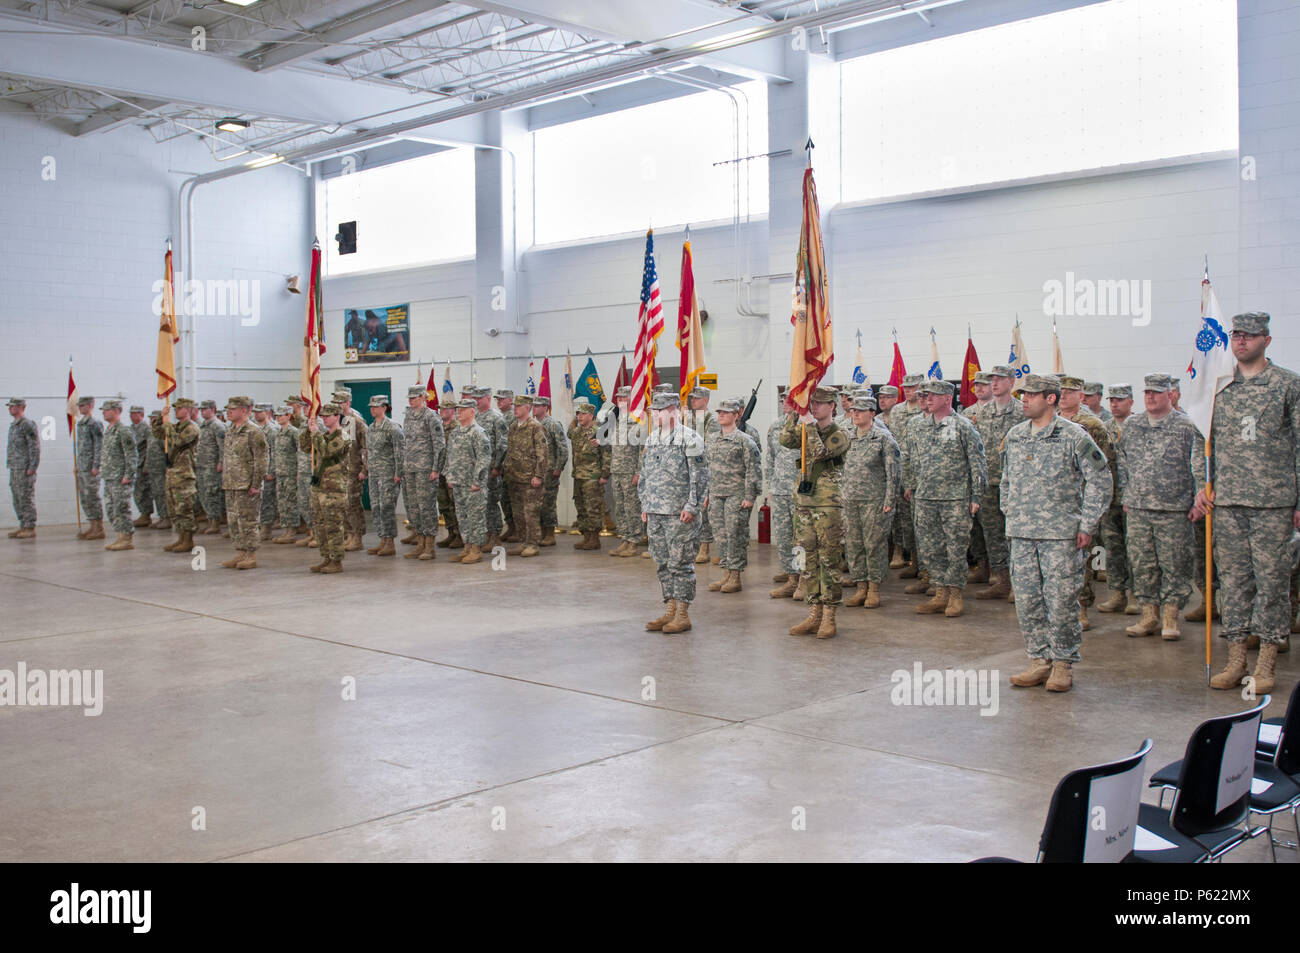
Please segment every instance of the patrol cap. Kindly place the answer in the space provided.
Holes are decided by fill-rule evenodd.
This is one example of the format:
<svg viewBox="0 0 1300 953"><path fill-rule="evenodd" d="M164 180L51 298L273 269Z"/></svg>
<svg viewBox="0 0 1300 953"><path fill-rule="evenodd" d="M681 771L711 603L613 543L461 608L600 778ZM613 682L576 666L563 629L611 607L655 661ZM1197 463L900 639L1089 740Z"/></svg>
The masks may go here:
<svg viewBox="0 0 1300 953"><path fill-rule="evenodd" d="M208 399L202 401L200 405L201 409L216 409L216 400ZM138 409L135 407L130 408L133 412Z"/></svg>
<svg viewBox="0 0 1300 953"><path fill-rule="evenodd" d="M955 392L955 388L952 382L940 379L933 379L928 381L926 386L922 392L934 395L947 396L952 396Z"/></svg>
<svg viewBox="0 0 1300 953"><path fill-rule="evenodd" d="M276 416L291 416L291 409L286 405L280 405L275 408L274 412Z"/></svg>
<svg viewBox="0 0 1300 953"><path fill-rule="evenodd" d="M131 405L129 409L129 413L144 413L144 407L141 405Z"/></svg>
<svg viewBox="0 0 1300 953"><path fill-rule="evenodd" d="M656 410L679 409L680 403L676 395L670 392L660 392L652 394L651 409Z"/></svg>
<svg viewBox="0 0 1300 953"><path fill-rule="evenodd" d="M252 408L252 403L251 399L245 396L238 395L230 397L227 403L227 408L235 407Z"/></svg>
<svg viewBox="0 0 1300 953"><path fill-rule="evenodd" d="M877 389L877 397L898 397L898 388L893 385L886 384Z"/></svg>
<svg viewBox="0 0 1300 953"><path fill-rule="evenodd" d="M788 385L780 384L776 386L778 395L783 395L788 392Z"/></svg>
<svg viewBox="0 0 1300 953"><path fill-rule="evenodd" d="M1022 379L1018 390L1023 393L1055 393L1059 395L1061 388L1061 381L1054 375L1027 374Z"/></svg>
<svg viewBox="0 0 1300 953"><path fill-rule="evenodd" d="M269 413L273 411L273 405L268 402L259 402L253 407L256 411Z"/></svg>
<svg viewBox="0 0 1300 953"><path fill-rule="evenodd" d="M915 374L908 374L903 379L903 386L906 388L914 388L920 385L926 378L921 374L917 373Z"/></svg>
<svg viewBox="0 0 1300 953"><path fill-rule="evenodd" d="M93 405L95 398L92 396L79 396L77 403L78 407L88 404Z"/></svg>
<svg viewBox="0 0 1300 953"><path fill-rule="evenodd" d="M743 409L743 405L740 401L733 399L723 399L719 404L717 410L720 412L726 412L736 414L741 413Z"/></svg>
<svg viewBox="0 0 1300 953"><path fill-rule="evenodd" d="M630 398L631 392L631 387L626 385L617 388L615 394L615 398Z"/></svg>
<svg viewBox="0 0 1300 953"><path fill-rule="evenodd" d="M332 396L333 400L338 401L346 401L350 402L352 398L352 392L350 388L339 388L333 391Z"/></svg>
<svg viewBox="0 0 1300 953"><path fill-rule="evenodd" d="M1165 393L1172 389L1172 379L1169 375L1158 373L1144 376L1144 390L1160 393Z"/></svg>
<svg viewBox="0 0 1300 953"><path fill-rule="evenodd" d="M369 401L369 406L386 406L390 404L390 398L386 395L381 395L377 394L372 396Z"/></svg>
<svg viewBox="0 0 1300 953"><path fill-rule="evenodd" d="M1171 390L1180 390L1180 378L1176 377L1171 377Z"/></svg>
<svg viewBox="0 0 1300 953"><path fill-rule="evenodd" d="M711 394L709 390L702 387L694 387L689 393L689 397L693 399L706 399L710 398Z"/></svg>
<svg viewBox="0 0 1300 953"><path fill-rule="evenodd" d="M538 396L533 398L533 406L539 406L550 407L551 403L550 397Z"/></svg>
<svg viewBox="0 0 1300 953"><path fill-rule="evenodd" d="M676 393L677 389L674 385L666 383L652 386L652 394L667 393Z"/></svg>
<svg viewBox="0 0 1300 953"><path fill-rule="evenodd" d="M1248 312L1235 315L1232 320L1232 331L1240 331L1251 334L1262 335L1269 334L1270 315L1265 312Z"/></svg>
<svg viewBox="0 0 1300 953"><path fill-rule="evenodd" d="M496 391L494 395L496 399L508 399L513 400L515 395L512 389L501 389Z"/></svg>
<svg viewBox="0 0 1300 953"><path fill-rule="evenodd" d="M850 409L857 411L879 411L878 402L873 398L864 394L857 394L853 399Z"/></svg>
<svg viewBox="0 0 1300 953"><path fill-rule="evenodd" d="M1133 396L1131 385L1124 383L1111 385L1108 390L1108 399L1131 399Z"/></svg>
<svg viewBox="0 0 1300 953"><path fill-rule="evenodd" d="M18 406L25 407L27 403L25 399L17 397L12 397L7 402L7 406Z"/></svg>
<svg viewBox="0 0 1300 953"><path fill-rule="evenodd" d="M322 405L320 409L320 413L322 416L331 415L342 416L342 409L337 403L331 402Z"/></svg>
<svg viewBox="0 0 1300 953"><path fill-rule="evenodd" d="M992 375L987 371L980 371L975 373L973 379L973 383L990 384Z"/></svg>
<svg viewBox="0 0 1300 953"><path fill-rule="evenodd" d="M425 385L409 385L407 392L407 398L425 397L427 400L427 390Z"/></svg>
<svg viewBox="0 0 1300 953"><path fill-rule="evenodd" d="M1104 386L1101 382L1091 381L1085 381L1082 392L1086 395L1095 395L1099 396L1103 394L1104 390Z"/></svg>
<svg viewBox="0 0 1300 953"><path fill-rule="evenodd" d="M521 394L513 396L513 406L530 406L533 404L534 400L531 395Z"/></svg>
<svg viewBox="0 0 1300 953"><path fill-rule="evenodd" d="M818 386L813 390L810 400L820 403L835 403L837 395L835 391L831 388L827 386Z"/></svg>
<svg viewBox="0 0 1300 953"><path fill-rule="evenodd" d="M120 411L122 407L121 401L116 399L106 399L101 406L101 410L115 410Z"/></svg>
<svg viewBox="0 0 1300 953"><path fill-rule="evenodd" d="M285 399L285 403L289 405L295 405L295 404L304 406L308 403L300 394L291 394Z"/></svg>
<svg viewBox="0 0 1300 953"><path fill-rule="evenodd" d="M471 398L467 397L461 399L456 404L457 409L477 409L477 402Z"/></svg>
<svg viewBox="0 0 1300 953"><path fill-rule="evenodd" d="M574 409L575 413L583 412L588 413L595 413L595 407L589 401L584 398L580 398L574 402Z"/></svg>
<svg viewBox="0 0 1300 953"><path fill-rule="evenodd" d="M173 405L176 409L188 408L192 408L196 405L193 400L188 398L180 398L175 401Z"/></svg>
<svg viewBox="0 0 1300 953"><path fill-rule="evenodd" d="M1084 388L1084 382L1082 378L1071 376L1060 376L1059 383L1062 390L1078 390L1082 391Z"/></svg>
<svg viewBox="0 0 1300 953"><path fill-rule="evenodd" d="M1015 370L1011 366L1003 364L995 365L987 372L990 377L1003 377L1015 379Z"/></svg>
<svg viewBox="0 0 1300 953"><path fill-rule="evenodd" d="M152 418L161 418L163 412L159 409L156 409L149 412L149 416L152 420Z"/></svg>

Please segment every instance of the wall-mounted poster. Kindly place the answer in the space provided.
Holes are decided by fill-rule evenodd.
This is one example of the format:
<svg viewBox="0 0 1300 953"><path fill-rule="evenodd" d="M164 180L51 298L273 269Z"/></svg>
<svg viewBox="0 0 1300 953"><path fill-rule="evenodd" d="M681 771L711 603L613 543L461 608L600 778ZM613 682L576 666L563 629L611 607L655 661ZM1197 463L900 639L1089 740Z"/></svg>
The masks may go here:
<svg viewBox="0 0 1300 953"><path fill-rule="evenodd" d="M363 309L345 309L344 347L346 364L377 362L409 361L409 304L398 305Z"/></svg>

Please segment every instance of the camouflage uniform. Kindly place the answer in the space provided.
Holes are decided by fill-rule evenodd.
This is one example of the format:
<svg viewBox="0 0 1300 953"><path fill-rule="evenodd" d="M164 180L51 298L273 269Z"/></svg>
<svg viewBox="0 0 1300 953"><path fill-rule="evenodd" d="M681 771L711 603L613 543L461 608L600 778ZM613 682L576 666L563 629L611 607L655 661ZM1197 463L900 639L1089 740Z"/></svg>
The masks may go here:
<svg viewBox="0 0 1300 953"><path fill-rule="evenodd" d="M198 427L192 420L163 422L156 418L152 424L152 432L155 439L161 441L167 465L165 475L167 510L178 533L193 533L196 528L194 513L195 485L195 451L200 435Z"/></svg>
<svg viewBox="0 0 1300 953"><path fill-rule="evenodd" d="M1126 419L1118 450L1118 480L1127 508L1127 554L1132 573L1131 588L1140 604L1155 606L1174 605L1181 609L1191 597L1194 535L1188 516L1196 490L1191 465L1193 447L1201 438L1190 418L1173 412L1156 421L1143 412ZM1108 585L1124 589L1110 576L1112 563L1108 561Z"/></svg>
<svg viewBox="0 0 1300 953"><path fill-rule="evenodd" d="M921 560L928 568L930 582L937 587L964 589L967 577L966 552L969 546L971 518L970 506L983 498L987 482L984 445L975 426L959 414L949 414L939 421L927 414L910 419L901 450L902 487L911 491L915 524L915 537Z"/></svg>
<svg viewBox="0 0 1300 953"><path fill-rule="evenodd" d="M545 491L544 483L550 456L545 428L531 416L531 399L524 396L514 397L516 406L527 406L529 414L526 418L513 420L508 430L508 447L503 466L503 476L511 501L511 526L516 538L527 547L537 547L541 540L540 511ZM536 486L532 482L534 477L538 482Z"/></svg>
<svg viewBox="0 0 1300 953"><path fill-rule="evenodd" d="M382 538L395 538L397 534L396 517L396 505L400 484L394 480L404 473L404 437L402 427L386 416L382 423L372 423L367 429L366 443L367 447L369 494L376 533ZM423 484L428 485L431 469L423 474ZM436 512L434 529L425 535L436 535Z"/></svg>
<svg viewBox="0 0 1300 953"><path fill-rule="evenodd" d="M278 512L277 495L277 486L272 458L273 450L279 428L273 418L268 417L266 424L255 424L262 432L267 444L267 454L266 479L263 485L259 507L259 521L264 533L268 532L276 521Z"/></svg>
<svg viewBox="0 0 1300 953"><path fill-rule="evenodd" d="M907 551L915 561L918 557L915 535L914 510L912 502L900 495L897 512L893 522L891 533L895 545ZM924 415L918 403L914 407L908 402L900 402L891 409L888 422L888 427L899 446L901 451L905 444L909 422ZM918 383L906 386L908 393L912 394Z"/></svg>
<svg viewBox="0 0 1300 953"><path fill-rule="evenodd" d="M1290 633L1289 605L1290 543L1300 484L1300 376L1270 361L1262 372L1248 379L1236 368L1232 381L1215 398L1211 439L1214 465L1213 554L1220 581L1220 613L1225 637L1231 642L1244 642L1248 635L1257 635L1262 643L1280 644ZM1198 440L1194 447L1193 472L1198 492L1205 488L1204 443Z"/></svg>
<svg viewBox="0 0 1300 953"><path fill-rule="evenodd" d="M1122 437L1122 425L1110 414L1104 417L1099 415L1116 455L1116 465L1112 472L1115 482L1115 489L1111 503L1101 520L1099 530L1101 541L1106 553L1106 579L1108 587L1114 592L1134 591L1135 587L1127 547L1127 515L1124 510L1124 500L1118 469L1119 444Z"/></svg>
<svg viewBox="0 0 1300 953"><path fill-rule="evenodd" d="M780 446L779 437L784 420L779 416L769 427L765 445L766 451L765 479L772 502L771 511L772 540L778 554L782 571L790 575L798 573L793 546L794 518L793 496L799 479L800 450Z"/></svg>
<svg viewBox="0 0 1300 953"><path fill-rule="evenodd" d="M150 484L153 503L160 520L169 520L166 498L166 459L163 439L154 436L152 428L155 421L160 420L160 412L150 417L150 432L146 450L144 471Z"/></svg>
<svg viewBox="0 0 1300 953"><path fill-rule="evenodd" d="M137 467L133 492L133 499L139 514L147 520L154 513L154 505L151 482L147 475L147 453L150 435L150 423L146 420L142 420L138 423L131 423L130 428L136 444L137 456Z"/></svg>
<svg viewBox="0 0 1300 953"><path fill-rule="evenodd" d="M628 544L637 545L644 530L640 519L641 507L637 487L633 481L639 473L647 426L643 421L633 419L630 413L619 412L617 416L611 413L610 419L601 425L599 437L606 438L610 460L609 470L613 501L613 511L617 534Z"/></svg>
<svg viewBox="0 0 1300 953"><path fill-rule="evenodd" d="M779 441L782 446L798 451L801 447L801 430L806 431L806 476L812 487L809 493L795 492L795 543L804 550L803 585L807 604L837 606L842 602L842 587L839 567L843 559L843 515L841 497L841 480L845 456L850 446L850 438L832 418L824 427L815 424L801 425L796 414L788 414L782 426Z"/></svg>
<svg viewBox="0 0 1300 953"><path fill-rule="evenodd" d="M226 512L232 541L235 549L240 552L255 553L259 543L259 498L249 490L263 488L268 456L264 432L251 421L246 420L240 424L232 424L227 429L223 446L222 469L222 486L225 493Z"/></svg>
<svg viewBox="0 0 1300 953"><path fill-rule="evenodd" d="M652 558L656 564L663 601L693 602L696 594L694 559L699 548L700 518L704 501L709 491L709 468L703 438L692 429L678 425L672 429L653 429L646 438L638 488ZM684 511L695 517L688 522L680 520Z"/></svg>
<svg viewBox="0 0 1300 953"><path fill-rule="evenodd" d="M307 420L302 414L294 414L291 419L292 424L298 432L297 436L296 463L296 482L297 488L296 499L299 524L311 528L314 522L311 510L312 462L310 453L301 449L301 432L307 427Z"/></svg>
<svg viewBox="0 0 1300 953"><path fill-rule="evenodd" d="M481 546L486 542L487 526L488 478L493 459L491 439L477 421L468 427L458 426L448 433L445 471L452 494L461 536L468 546ZM477 486L478 490L472 490L470 486Z"/></svg>
<svg viewBox="0 0 1300 953"><path fill-rule="evenodd" d="M1117 451L1106 428L1099 418L1081 403L1074 416L1059 415L1064 419L1077 424L1085 430L1107 459L1112 479L1112 502L1114 486L1118 483L1117 462ZM1094 603L1095 597L1092 583L1095 578L1096 571L1091 558L1086 562L1084 579L1079 594L1079 605L1086 608ZM1100 541L1100 528L1093 543L1094 548ZM1127 568L1120 570L1127 576Z"/></svg>
<svg viewBox="0 0 1300 953"><path fill-rule="evenodd" d="M1003 440L1011 428L1025 419L1020 401L1012 397L1007 405L1000 405L996 399L990 401L977 413L974 422L979 431L985 450L988 480L977 517L982 531L990 572L1004 572L1008 570L1009 550L1005 529L1005 516L1000 506L1001 458L1000 452Z"/></svg>
<svg viewBox="0 0 1300 953"><path fill-rule="evenodd" d="M746 568L749 537L749 517L751 510L741 506L745 502L754 503L758 495L761 476L761 457L756 442L737 427L729 434L720 429L706 441L705 447L709 473L708 502L709 521L718 542L719 567L723 569L741 571Z"/></svg>
<svg viewBox="0 0 1300 953"><path fill-rule="evenodd" d="M93 474L92 470L100 470L101 464L103 425L87 413L76 421L76 467L83 515L90 520L103 520L103 511L100 490L100 476Z"/></svg>
<svg viewBox="0 0 1300 953"><path fill-rule="evenodd" d="M196 454L196 487L199 499L208 519L219 523L224 514L225 507L221 476L216 467L221 464L226 425L214 415L211 419L203 420L198 424L200 433Z"/></svg>
<svg viewBox="0 0 1300 953"><path fill-rule="evenodd" d="M569 459L569 448L563 424L549 414L540 420L546 432L548 448L550 453L550 463L546 474L544 486L544 501L541 509L540 520L543 531L553 531L558 524L557 502L560 477L552 475L557 471L563 471Z"/></svg>
<svg viewBox="0 0 1300 953"><path fill-rule="evenodd" d="M451 432L459 426L454 416L449 422L444 423L444 443L437 466L439 476L437 494L437 507L445 522L448 534L442 545L448 544L456 537L460 536L459 521L455 510L453 498L445 473L447 450Z"/></svg>
<svg viewBox="0 0 1300 953"><path fill-rule="evenodd" d="M108 518L114 531L120 534L131 535L134 531L131 515L132 485L137 471L138 459L135 436L129 425L122 423L119 418L119 423L109 425L105 430L102 451L102 467L101 474L105 484ZM126 485L121 482L123 478L130 480Z"/></svg>
<svg viewBox="0 0 1300 953"><path fill-rule="evenodd" d="M1077 608L1077 597L1088 552L1077 547L1077 533L1095 534L1101 516L1109 503L1113 485L1106 458L1084 429L1056 415L1044 428L1035 432L1031 421L1026 420L1010 429L1002 445L1000 499L1010 543L1010 568L1018 620L1030 658L1073 663L1079 659L1082 629ZM1023 380L1030 383L1036 375L1027 375Z"/></svg>
<svg viewBox="0 0 1300 953"><path fill-rule="evenodd" d="M501 471L508 447L508 425L503 415L492 406L486 410L477 412L476 422L488 437L491 449L491 469ZM503 515L501 509L501 503L503 492L503 476L487 476L486 529L488 535L500 537L503 527Z"/></svg>
<svg viewBox="0 0 1300 953"><path fill-rule="evenodd" d="M696 432L702 439L706 448L708 443L712 436L720 431L720 425L714 412L708 409L702 412L687 409L682 412L681 422L683 426ZM699 543L712 543L714 536L707 509L700 514Z"/></svg>
<svg viewBox="0 0 1300 953"><path fill-rule="evenodd" d="M843 502L850 578L854 583L867 582L881 583L886 579L888 563L888 541L895 511L883 512L885 506L895 507L900 485L900 451L893 436L874 425L863 434L855 428L849 432L851 443L846 455L841 494Z"/></svg>
<svg viewBox="0 0 1300 953"><path fill-rule="evenodd" d="M358 541L365 535L365 515L362 497L362 478L367 474L368 456L366 440L367 432L365 422L354 409L349 409L348 414L340 414L340 428L349 442L346 466L347 484L346 492L347 496L344 524L345 534L354 535Z"/></svg>
<svg viewBox="0 0 1300 953"><path fill-rule="evenodd" d="M287 530L293 530L300 522L298 503L299 429L291 423L286 426L278 427L274 435L270 461L275 474L275 485L282 489L276 495L277 512L281 526Z"/></svg>
<svg viewBox="0 0 1300 953"><path fill-rule="evenodd" d="M414 533L419 536L436 536L438 532L438 518L441 487L444 479L441 472L446 443L443 424L439 414L424 405L414 408L407 407L402 426L402 484L405 506ZM435 471L439 472L439 482L432 481L429 476ZM449 515L448 527L450 532L453 524Z"/></svg>
<svg viewBox="0 0 1300 953"><path fill-rule="evenodd" d="M38 469L40 457L40 440L35 422L25 417L11 422L8 433L6 463L10 473L10 486L13 505L21 529L31 529L35 527L37 519L35 500L36 473L29 475L25 471Z"/></svg>
<svg viewBox="0 0 1300 953"><path fill-rule="evenodd" d="M600 479L608 479L610 475L609 447L599 445L597 437L597 426L594 421L586 427L580 427L575 419L568 432L572 450L573 499L577 513L577 527L583 534L599 532L603 526L604 506L604 494Z"/></svg>
<svg viewBox="0 0 1300 953"><path fill-rule="evenodd" d="M350 474L349 457L355 452L355 445L344 433L341 425L330 433L320 425L315 433L304 427L299 433L299 447L315 459L315 469L312 476L311 504L313 513L313 529L322 559L330 562L341 563L345 555L344 545L345 525L349 503L350 482L358 482ZM227 447L231 438L228 433Z"/></svg>

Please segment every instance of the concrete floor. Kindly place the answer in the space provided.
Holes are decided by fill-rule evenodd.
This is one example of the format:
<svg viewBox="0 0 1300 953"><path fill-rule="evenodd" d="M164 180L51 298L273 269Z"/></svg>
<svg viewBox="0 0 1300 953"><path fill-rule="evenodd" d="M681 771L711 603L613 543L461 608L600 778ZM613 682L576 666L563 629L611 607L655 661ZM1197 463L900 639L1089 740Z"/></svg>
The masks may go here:
<svg viewBox="0 0 1300 953"><path fill-rule="evenodd" d="M36 541L1 546L0 668L103 669L106 702L99 718L68 708L0 708L1 861L853 860L962 861L993 853L1033 860L1052 789L1067 770L1132 752L1146 735L1156 740L1147 773L1181 756L1188 734L1202 718L1243 708L1240 695L1206 689L1199 631L1189 623L1179 644L1123 636L1131 617L1096 615L1069 695L1012 689L1005 680L1026 661L1012 606L968 600L964 619L916 615L898 580L888 582L881 610L841 609L840 637L824 642L787 636L802 607L769 599L772 549L755 544L743 594L699 592L691 632L669 638L642 629L661 609L651 561L572 551L573 535L535 560L510 559L503 571L436 560L433 564L349 554L341 577L309 575L315 551L264 545L256 573L222 570L230 541L207 537L207 570L160 550L172 535L141 530L135 551L119 554L74 539L74 527L41 527ZM891 672L922 667L998 669L999 711L990 718L974 707L906 707L890 703ZM1284 656L1271 715L1280 716L1296 676L1296 655ZM1232 862L1268 860L1262 838L1231 855ZM356 679L356 700L341 699L346 677ZM193 830L194 809L202 807L207 829Z"/></svg>

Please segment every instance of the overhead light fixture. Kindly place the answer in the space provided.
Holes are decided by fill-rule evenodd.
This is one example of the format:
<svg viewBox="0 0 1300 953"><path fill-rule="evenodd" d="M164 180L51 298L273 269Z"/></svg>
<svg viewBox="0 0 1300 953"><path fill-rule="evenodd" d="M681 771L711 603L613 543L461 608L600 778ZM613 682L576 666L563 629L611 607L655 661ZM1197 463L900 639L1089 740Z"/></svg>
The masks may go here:
<svg viewBox="0 0 1300 953"><path fill-rule="evenodd" d="M229 117L218 120L215 124L216 130L224 132L238 132L246 129L250 126L249 121Z"/></svg>
<svg viewBox="0 0 1300 953"><path fill-rule="evenodd" d="M285 161L284 155L273 154L248 161L244 165L249 168L259 168Z"/></svg>
<svg viewBox="0 0 1300 953"><path fill-rule="evenodd" d="M224 2L234 5L242 7L250 6L258 0L224 0Z"/></svg>

